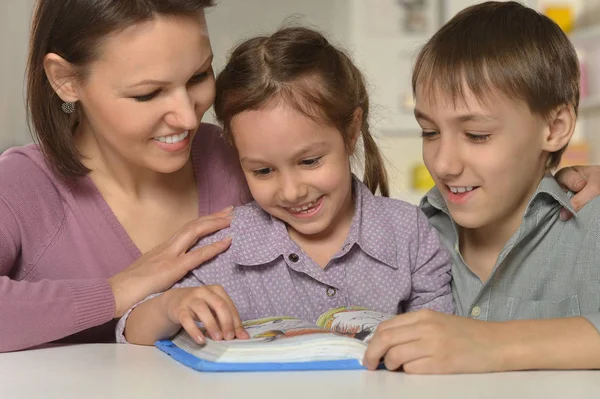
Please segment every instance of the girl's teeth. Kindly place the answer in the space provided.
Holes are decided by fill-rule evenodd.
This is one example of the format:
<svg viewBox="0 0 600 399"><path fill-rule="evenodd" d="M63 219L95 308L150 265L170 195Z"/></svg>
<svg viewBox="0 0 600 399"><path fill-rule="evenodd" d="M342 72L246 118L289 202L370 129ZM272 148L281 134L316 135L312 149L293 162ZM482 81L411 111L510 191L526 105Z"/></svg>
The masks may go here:
<svg viewBox="0 0 600 399"><path fill-rule="evenodd" d="M312 207L316 202L317 201L313 201L307 204L306 204L299 208L292 208L294 207L288 208L294 212L302 212L306 213L306 211Z"/></svg>
<svg viewBox="0 0 600 399"><path fill-rule="evenodd" d="M162 136L154 138L154 140L165 143L170 144L174 144L182 141L188 137L190 131L186 131L178 135Z"/></svg>

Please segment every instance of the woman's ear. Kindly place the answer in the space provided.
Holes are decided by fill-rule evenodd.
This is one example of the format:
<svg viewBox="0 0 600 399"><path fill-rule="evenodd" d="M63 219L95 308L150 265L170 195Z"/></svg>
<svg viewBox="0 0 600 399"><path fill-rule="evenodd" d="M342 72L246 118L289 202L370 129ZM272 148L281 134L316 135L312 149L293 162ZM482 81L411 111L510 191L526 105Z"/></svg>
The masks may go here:
<svg viewBox="0 0 600 399"><path fill-rule="evenodd" d="M543 150L544 150L550 153L558 151L567 146L574 132L577 117L576 116L573 106L569 105L563 105L553 112L547 121L548 125L548 131L544 139L544 143Z"/></svg>
<svg viewBox="0 0 600 399"><path fill-rule="evenodd" d="M65 102L75 102L79 100L78 93L76 89L76 74L74 68L70 63L60 56L54 53L49 53L44 58L43 64L45 72L50 84L59 97Z"/></svg>
<svg viewBox="0 0 600 399"><path fill-rule="evenodd" d="M359 137L360 137L362 133L363 117L363 111L361 107L357 107L353 114L353 119L350 132L351 132L349 154L353 154L355 150L357 141Z"/></svg>

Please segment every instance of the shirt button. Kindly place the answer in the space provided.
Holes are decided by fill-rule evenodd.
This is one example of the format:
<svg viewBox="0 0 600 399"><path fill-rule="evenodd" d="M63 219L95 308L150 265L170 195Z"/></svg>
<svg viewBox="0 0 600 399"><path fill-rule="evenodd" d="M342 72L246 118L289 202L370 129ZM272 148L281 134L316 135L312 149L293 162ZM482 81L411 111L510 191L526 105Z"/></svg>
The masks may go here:
<svg viewBox="0 0 600 399"><path fill-rule="evenodd" d="M471 311L472 318L473 317L479 317L481 313L481 308L478 306L474 306Z"/></svg>
<svg viewBox="0 0 600 399"><path fill-rule="evenodd" d="M299 260L299 256L295 253L291 253L288 257L290 261L295 263L296 262Z"/></svg>
<svg viewBox="0 0 600 399"><path fill-rule="evenodd" d="M328 287L326 291L327 296L330 297L334 297L336 295L337 291L334 287Z"/></svg>

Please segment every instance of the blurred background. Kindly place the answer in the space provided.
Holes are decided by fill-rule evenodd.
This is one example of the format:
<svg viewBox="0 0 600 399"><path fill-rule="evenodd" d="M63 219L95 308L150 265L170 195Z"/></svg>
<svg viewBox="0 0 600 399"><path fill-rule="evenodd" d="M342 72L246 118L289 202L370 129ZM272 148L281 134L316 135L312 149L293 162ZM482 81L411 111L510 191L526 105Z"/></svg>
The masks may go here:
<svg viewBox="0 0 600 399"><path fill-rule="evenodd" d="M222 68L229 50L239 42L253 35L269 32L285 24L301 24L322 30L333 43L345 47L365 74L370 88L372 109L371 126L388 162L393 196L415 203L432 184L422 164L420 130L413 117L413 102L410 84L411 67L418 50L435 31L461 9L479 2L468 0L217 0L217 6L209 11L207 16L215 58L214 65L216 73ZM554 19L570 36L579 53L582 73L582 91L579 122L576 134L564 158L563 164L600 164L600 0L534 0L521 2ZM0 152L8 147L25 144L32 141L27 124L24 102L24 76L29 27L34 0L2 0L0 6ZM213 121L212 110L205 116L205 121Z"/></svg>

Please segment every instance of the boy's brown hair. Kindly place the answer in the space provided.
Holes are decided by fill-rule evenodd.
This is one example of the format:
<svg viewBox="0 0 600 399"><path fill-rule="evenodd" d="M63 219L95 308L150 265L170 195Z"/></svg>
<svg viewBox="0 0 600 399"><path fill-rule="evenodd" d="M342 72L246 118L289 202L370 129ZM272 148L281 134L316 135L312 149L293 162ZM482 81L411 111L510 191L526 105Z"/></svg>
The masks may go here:
<svg viewBox="0 0 600 399"><path fill-rule="evenodd" d="M389 196L388 180L382 156L369 130L369 99L362 74L344 52L330 44L324 36L313 30L301 27L287 27L279 30L269 36L260 36L247 40L234 49L224 69L219 75L216 82L217 92L214 107L217 118L223 126L225 136L233 144L230 125L233 118L244 111L262 109L275 99L280 99L309 117L336 127L342 134L346 147L350 150L355 123L355 110L362 109L362 123L360 127L365 153L365 163L364 182L374 194L378 188L382 196Z"/></svg>
<svg viewBox="0 0 600 399"><path fill-rule="evenodd" d="M466 8L449 21L430 39L418 55L412 77L412 88L415 95L418 86L431 97L435 91L440 90L450 95L454 101L464 99L463 84L482 102L492 91L497 90L511 98L516 98L525 102L532 112L548 119L561 106L572 106L576 115L578 110L580 74L576 51L560 27L551 20L532 9L515 2L500 2L491 1ZM566 147L549 155L548 168L554 168L558 164Z"/></svg>

